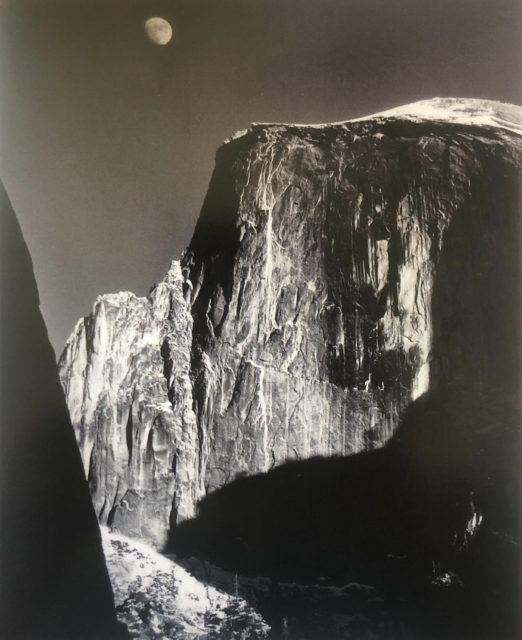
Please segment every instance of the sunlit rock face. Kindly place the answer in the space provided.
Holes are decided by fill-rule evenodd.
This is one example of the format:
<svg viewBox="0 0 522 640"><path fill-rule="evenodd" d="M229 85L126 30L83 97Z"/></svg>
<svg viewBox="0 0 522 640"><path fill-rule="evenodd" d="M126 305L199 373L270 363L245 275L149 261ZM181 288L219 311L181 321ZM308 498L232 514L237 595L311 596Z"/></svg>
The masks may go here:
<svg viewBox="0 0 522 640"><path fill-rule="evenodd" d="M192 407L189 373L192 319L182 296L180 264L174 261L164 281L155 286L147 298L139 298L129 292L102 296L97 299L91 316L80 321L68 342L60 362L61 378L89 483L93 502L100 522L131 535L147 539L161 547L170 525L192 515L196 498L197 446L196 422Z"/></svg>
<svg viewBox="0 0 522 640"><path fill-rule="evenodd" d="M516 132L496 125L495 119L473 121L469 103L466 123L459 107L457 124L441 121L445 107L440 105L432 122L421 117L426 107L406 118L377 116L370 120L327 126L255 125L223 146L218 152L214 176L192 241L182 263L187 280L185 292L192 305L194 321L193 357L194 391L200 439L202 488L215 489L240 474L266 471L288 459L301 459L316 455L345 455L382 446L392 436L407 405L438 383L436 378L469 344L480 344L480 322L475 336L461 335L458 322L450 340L433 347L433 318L450 314L451 306L473 298L473 285L466 291L448 281L444 310L433 310L433 291L437 268L450 228L463 210L480 207L477 185L489 183L497 176L513 175ZM480 215L484 229L494 230L496 213L490 201ZM477 269L472 250L460 255L467 273ZM472 244L462 242L463 251Z"/></svg>
<svg viewBox="0 0 522 640"><path fill-rule="evenodd" d="M484 387L502 372L511 332L505 324L480 321L497 306L479 293L487 289L503 303L514 287L495 287L495 266L518 264L516 244L507 246L506 239L519 237L513 195L518 186L521 117L518 108L481 101L429 101L355 122L319 126L255 125L221 146L205 203L191 242L182 259L145 300L126 293L99 297L92 315L78 324L61 359L61 377L99 519L129 535L143 537L161 546L169 526L193 514L198 498L242 475L269 470L289 460L349 454L381 447L392 437L409 403L448 382L467 382L469 377ZM486 289L478 283L489 278Z"/></svg>

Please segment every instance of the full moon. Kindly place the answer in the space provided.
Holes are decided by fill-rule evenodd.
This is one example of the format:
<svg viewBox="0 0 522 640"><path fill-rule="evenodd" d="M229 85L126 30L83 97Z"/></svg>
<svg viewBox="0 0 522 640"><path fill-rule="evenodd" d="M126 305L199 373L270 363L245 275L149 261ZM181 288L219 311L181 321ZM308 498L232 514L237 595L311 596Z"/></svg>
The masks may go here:
<svg viewBox="0 0 522 640"><path fill-rule="evenodd" d="M172 38L173 32L172 28L168 21L159 17L150 17L145 23L145 32L151 41L158 45L165 45L169 43Z"/></svg>

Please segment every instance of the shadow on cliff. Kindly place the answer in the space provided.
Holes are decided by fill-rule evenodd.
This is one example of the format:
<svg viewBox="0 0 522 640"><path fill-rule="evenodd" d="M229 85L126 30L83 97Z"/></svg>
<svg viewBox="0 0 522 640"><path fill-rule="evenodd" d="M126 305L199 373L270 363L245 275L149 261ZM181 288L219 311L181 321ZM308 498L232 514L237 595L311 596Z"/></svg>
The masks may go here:
<svg viewBox="0 0 522 640"><path fill-rule="evenodd" d="M288 463L265 474L242 478L201 500L197 517L172 531L169 550L181 557L195 556L242 575L263 575L278 581L360 581L376 586L385 597L394 600L403 631L395 637L408 638L510 640L520 637L520 474L520 287L518 189L516 176L499 173L493 164L486 175L470 182L470 202L456 214L446 235L433 292L433 338L430 391L411 404L392 440L382 449L345 458L318 458Z"/></svg>
<svg viewBox="0 0 522 640"><path fill-rule="evenodd" d="M268 473L239 479L201 501L197 518L181 525L173 532L170 549L180 557L201 557L226 570L249 576L264 575L277 582L344 584L351 581L372 585L387 601L393 597L396 615L412 633L398 636L421 640L425 638L483 638L488 640L515 639L518 604L517 489L515 474L518 456L511 439L503 430L509 407L491 409L491 397L476 405L476 396L457 389L440 394L427 394L411 406L394 440L384 449L347 458L320 458L288 463ZM478 450L467 438L456 435L460 429L467 429L468 421L484 430L502 424L502 433L482 435ZM270 612L262 611L270 621Z"/></svg>

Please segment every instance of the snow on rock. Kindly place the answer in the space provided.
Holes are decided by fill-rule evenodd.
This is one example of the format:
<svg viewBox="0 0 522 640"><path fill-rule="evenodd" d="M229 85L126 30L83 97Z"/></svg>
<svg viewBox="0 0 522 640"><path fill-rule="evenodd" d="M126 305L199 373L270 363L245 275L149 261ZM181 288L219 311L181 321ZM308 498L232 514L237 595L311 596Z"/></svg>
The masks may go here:
<svg viewBox="0 0 522 640"><path fill-rule="evenodd" d="M144 544L115 533L110 533L106 527L102 527L102 537L107 564L114 593L118 619L126 625L132 637L142 640L165 640L169 639L184 640L261 640L268 637L269 628L258 613L240 598L228 595L199 581L171 560Z"/></svg>
<svg viewBox="0 0 522 640"><path fill-rule="evenodd" d="M427 100L423 100L350 121L357 122L367 120L396 119L416 121L436 121L459 124L499 128L522 135L522 110L519 106L500 102L480 99L435 98Z"/></svg>
<svg viewBox="0 0 522 640"><path fill-rule="evenodd" d="M304 124L298 123L270 123L260 122L252 123L249 128L238 131L224 141L224 146L249 135L254 131L271 128L291 129L306 132L322 130L327 131L344 126L348 128L353 124L361 123L408 122L420 123L425 122L433 122L491 128L517 134L522 136L522 107L513 104L490 100L470 98L437 97L411 103L366 116L333 123ZM375 132L376 137L383 136L381 132Z"/></svg>

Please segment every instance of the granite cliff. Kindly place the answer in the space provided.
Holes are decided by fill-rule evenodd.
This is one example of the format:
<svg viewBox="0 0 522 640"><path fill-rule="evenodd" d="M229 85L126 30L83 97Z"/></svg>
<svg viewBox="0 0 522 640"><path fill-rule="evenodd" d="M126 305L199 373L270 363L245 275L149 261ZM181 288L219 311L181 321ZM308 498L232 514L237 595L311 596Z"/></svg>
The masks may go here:
<svg viewBox="0 0 522 640"><path fill-rule="evenodd" d="M382 447L396 431L409 404L451 382L465 384L471 370L475 391L484 390L503 371L510 338L501 322L495 334L488 319L494 311L475 282L486 279L492 291L499 265L518 265L516 246L505 244L505 238L518 238L518 211L513 194L518 190L522 121L519 108L481 101L434 100L352 122L314 126L258 124L235 136L217 152L216 166L194 236L180 263L145 301L127 293L99 297L91 316L79 322L60 361L62 381L99 518L119 530L163 544L168 526L192 515L198 499L242 475L268 471L290 460L305 460L314 456L345 456ZM487 236L486 261L476 250ZM516 288L518 273L508 280Z"/></svg>
<svg viewBox="0 0 522 640"><path fill-rule="evenodd" d="M197 517L171 531L169 548L196 570L201 559L241 576L267 576L275 586L268 595L257 588L252 596L278 639L312 640L373 637L382 640L513 640L521 636L520 601L521 534L521 340L520 179L522 140L516 123L508 130L506 111L478 114L475 103L459 103L449 114L447 100L407 111L350 124L371 125L370 150L357 158L355 174L381 185L389 203L395 189L413 202L406 217L401 205L388 211L388 287L380 314L362 316L378 336L369 353L365 391L337 382L346 397L375 398L376 392L403 404L388 441L342 456L317 455L276 465L273 469L233 480L200 500ZM220 256L202 259L202 270L215 280L205 298L204 282L197 295L204 295L199 312L210 320L195 333L197 355L219 364L242 346L232 335L212 322L213 291L218 291ZM343 252L345 275L362 234L363 259L371 262L372 230L379 219L376 215L363 231L339 225L335 243L347 239ZM416 326L419 359L398 358L388 346L392 316L399 336L408 335L408 326ZM210 470L228 423L217 409L210 452ZM258 128L246 135L257 136L250 148L263 147L268 136L281 134L289 142L289 128ZM372 307L361 305L359 282L348 269L346 302L359 301L355 317ZM276 372L263 372L272 381L284 373L284 348L279 344ZM249 353L266 355L266 342L253 336ZM379 377L379 358L390 358L392 377ZM298 249L301 227L295 225L287 251ZM313 250L296 259L296 274L313 259ZM272 382L269 407L280 396L281 386ZM411 262L410 280L401 285L405 258ZM327 422L316 415L312 433L318 433ZM247 403L256 390L251 386L240 395ZM279 260L278 274L295 261ZM394 145L389 156L383 155L381 144ZM402 230L406 219L415 231L408 235ZM208 217L209 238L218 226ZM291 224L283 215L273 228ZM342 363L347 378L354 375L348 363ZM302 358L309 367L324 359ZM361 404L354 403L353 415L363 414ZM391 182L373 171L384 168ZM398 264L399 279L393 279L393 264ZM254 297L247 303L256 318ZM287 160L289 147L284 143L281 154ZM345 341L352 353L357 340ZM436 120L418 116L427 110ZM232 168L241 154L231 154ZM396 243L394 254L389 249L392 237ZM355 134L367 141L365 129ZM233 252L235 265L242 246ZM394 391L394 377L403 377ZM312 343L317 353L324 343ZM296 133L300 145L305 132Z"/></svg>
<svg viewBox="0 0 522 640"><path fill-rule="evenodd" d="M198 448L195 416L192 409L192 391L189 377L192 319L182 296L181 270L178 262L173 262L165 280L154 287L147 299L128 293L101 296L96 300L92 316L78 322L60 361L61 377L99 521L135 537L151 540L159 547L163 544L170 525L193 515L198 493Z"/></svg>

